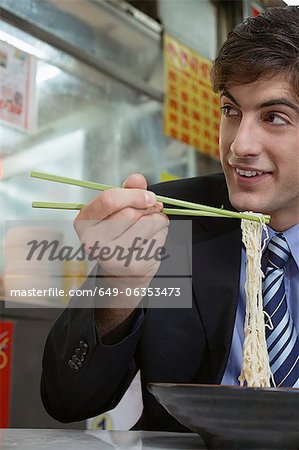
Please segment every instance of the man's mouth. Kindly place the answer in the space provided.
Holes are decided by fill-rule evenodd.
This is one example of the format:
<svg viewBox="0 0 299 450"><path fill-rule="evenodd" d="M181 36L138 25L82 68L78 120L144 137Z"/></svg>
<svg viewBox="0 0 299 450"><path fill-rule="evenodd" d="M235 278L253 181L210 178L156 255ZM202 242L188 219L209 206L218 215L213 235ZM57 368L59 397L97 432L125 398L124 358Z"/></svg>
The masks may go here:
<svg viewBox="0 0 299 450"><path fill-rule="evenodd" d="M249 178L254 177L258 177L268 172L259 171L255 170L244 170L236 167L235 170L237 174L243 177Z"/></svg>

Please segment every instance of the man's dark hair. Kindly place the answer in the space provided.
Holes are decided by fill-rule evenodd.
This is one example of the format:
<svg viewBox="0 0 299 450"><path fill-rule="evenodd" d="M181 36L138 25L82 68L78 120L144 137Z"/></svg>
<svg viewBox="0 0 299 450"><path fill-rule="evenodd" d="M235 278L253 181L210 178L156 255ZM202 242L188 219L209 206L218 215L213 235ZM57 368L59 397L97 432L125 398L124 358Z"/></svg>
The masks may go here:
<svg viewBox="0 0 299 450"><path fill-rule="evenodd" d="M283 8L270 8L257 17L252 17L239 24L230 32L226 41L222 47L212 69L211 75L213 87L216 92L221 92L228 83L237 84L245 84L253 82L262 77L268 75L285 74L295 94L299 97L299 6L290 6Z"/></svg>

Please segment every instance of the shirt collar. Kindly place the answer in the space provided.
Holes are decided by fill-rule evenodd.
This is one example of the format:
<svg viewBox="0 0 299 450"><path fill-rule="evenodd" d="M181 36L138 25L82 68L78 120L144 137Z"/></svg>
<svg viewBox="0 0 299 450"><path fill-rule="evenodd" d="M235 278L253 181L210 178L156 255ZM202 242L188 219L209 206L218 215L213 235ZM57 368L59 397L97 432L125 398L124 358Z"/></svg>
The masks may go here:
<svg viewBox="0 0 299 450"><path fill-rule="evenodd" d="M283 233L288 244L293 258L299 270L299 224L297 224L285 231ZM269 239L271 239L275 233L275 232L272 228L268 227L267 226L269 234Z"/></svg>

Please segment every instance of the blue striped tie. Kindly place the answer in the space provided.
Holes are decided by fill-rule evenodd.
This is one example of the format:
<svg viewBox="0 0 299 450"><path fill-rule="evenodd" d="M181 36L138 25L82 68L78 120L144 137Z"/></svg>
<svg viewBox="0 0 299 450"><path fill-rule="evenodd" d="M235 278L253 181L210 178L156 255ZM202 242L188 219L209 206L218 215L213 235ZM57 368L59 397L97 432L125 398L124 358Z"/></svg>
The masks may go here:
<svg viewBox="0 0 299 450"><path fill-rule="evenodd" d="M269 316L266 320L266 337L271 371L273 375L275 386L299 387L299 337L288 308L287 304L284 281L284 268L290 255L290 251L287 243L282 233L278 233L272 237L268 245L268 262L263 287L264 312Z"/></svg>

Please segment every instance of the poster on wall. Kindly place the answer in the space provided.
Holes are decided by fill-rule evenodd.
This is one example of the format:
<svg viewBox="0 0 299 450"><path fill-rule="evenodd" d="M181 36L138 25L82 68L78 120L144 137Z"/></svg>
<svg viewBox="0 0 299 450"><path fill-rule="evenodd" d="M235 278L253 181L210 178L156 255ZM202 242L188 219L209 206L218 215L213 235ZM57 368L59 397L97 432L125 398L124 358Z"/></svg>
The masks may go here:
<svg viewBox="0 0 299 450"><path fill-rule="evenodd" d="M0 321L0 428L7 428L9 419L9 405L10 391L11 369L11 355L13 332L13 323L9 321Z"/></svg>
<svg viewBox="0 0 299 450"><path fill-rule="evenodd" d="M0 41L0 120L8 124L28 132L36 130L36 87L35 89L37 61L35 57L4 42Z"/></svg>
<svg viewBox="0 0 299 450"><path fill-rule="evenodd" d="M220 104L219 95L213 92L210 80L210 70L212 66L212 62L198 54L169 35L164 34L164 54L166 85L164 107L164 134L192 146L201 152L215 159L219 160L219 135L220 113Z"/></svg>

